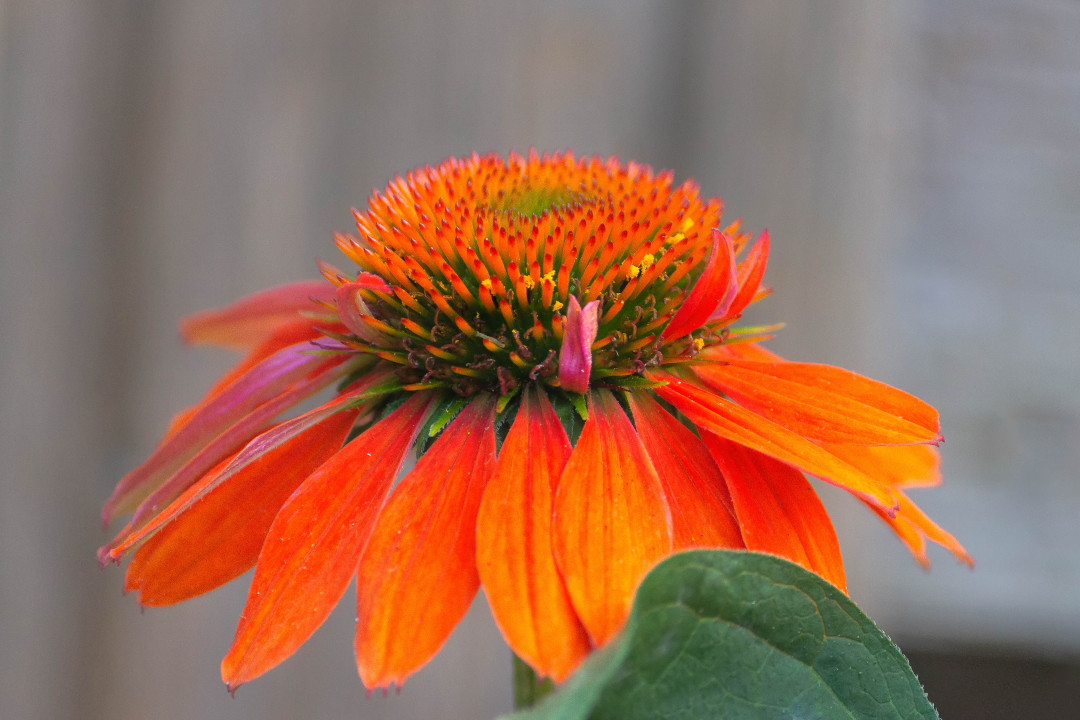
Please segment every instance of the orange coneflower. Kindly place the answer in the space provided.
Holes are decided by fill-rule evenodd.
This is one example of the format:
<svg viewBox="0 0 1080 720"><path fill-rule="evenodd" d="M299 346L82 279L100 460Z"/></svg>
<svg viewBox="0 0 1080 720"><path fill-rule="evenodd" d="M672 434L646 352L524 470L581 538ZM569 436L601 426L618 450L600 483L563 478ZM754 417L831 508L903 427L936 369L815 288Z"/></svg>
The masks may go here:
<svg viewBox="0 0 1080 720"><path fill-rule="evenodd" d="M840 368L785 361L758 345L775 329L734 327L747 305L768 294L762 283L769 247L767 234L751 245L736 223L720 228L721 202L638 163L535 154L457 158L396 178L356 216L359 234L336 239L359 273L322 266L326 280L273 289L186 321L187 339L244 347L249 353L199 404L176 418L150 459L123 478L104 508L105 521L133 511L130 523L101 552L102 562L132 556L124 585L145 605L167 605L206 592L255 567L248 600L221 672L232 688L288 658L325 620L355 575L358 591L356 654L360 676L369 688L399 683L435 655L483 585L497 623L514 652L541 674L562 681L592 648L604 644L624 624L636 584L653 564L673 551L693 547L746 548L789 558L845 589L844 571L832 524L804 473L849 490L888 522L923 564L927 538L971 562L963 548L910 503L906 488L937 483L938 415L931 406L905 393ZM315 409L283 421L281 413L331 385L334 397ZM394 485L411 450L418 460Z"/></svg>

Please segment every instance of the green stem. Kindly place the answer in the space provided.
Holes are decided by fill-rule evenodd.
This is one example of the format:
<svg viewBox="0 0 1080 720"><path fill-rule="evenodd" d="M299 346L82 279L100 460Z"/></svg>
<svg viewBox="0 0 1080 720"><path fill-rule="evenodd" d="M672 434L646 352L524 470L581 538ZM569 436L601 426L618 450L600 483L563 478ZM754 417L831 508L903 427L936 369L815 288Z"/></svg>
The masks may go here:
<svg viewBox="0 0 1080 720"><path fill-rule="evenodd" d="M554 689L554 685L550 678L539 679L535 671L515 654L513 658L513 683L514 709L521 709L533 706Z"/></svg>

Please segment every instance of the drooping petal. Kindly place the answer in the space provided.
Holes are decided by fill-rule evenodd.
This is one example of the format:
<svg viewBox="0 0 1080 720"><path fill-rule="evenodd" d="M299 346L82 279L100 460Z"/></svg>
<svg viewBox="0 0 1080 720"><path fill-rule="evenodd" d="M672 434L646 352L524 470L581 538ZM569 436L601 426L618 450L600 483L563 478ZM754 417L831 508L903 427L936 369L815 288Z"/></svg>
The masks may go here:
<svg viewBox="0 0 1080 720"><path fill-rule="evenodd" d="M162 606L176 603L209 591L233 579L254 566L270 526L281 507L303 480L341 447L357 415L358 410L346 410L335 414L258 457L211 490L140 547L128 568L124 591L139 591L139 602L146 606Z"/></svg>
<svg viewBox="0 0 1080 720"><path fill-rule="evenodd" d="M736 267L733 244L730 236L713 229L711 239L712 245L709 258L701 275L697 280L693 288L662 333L662 337L666 340L678 338L698 328L713 315L723 316L727 311L737 291Z"/></svg>
<svg viewBox="0 0 1080 720"><path fill-rule="evenodd" d="M397 386L391 371L371 371L342 393L320 407L278 424L255 438L239 452L228 458L189 487L174 501L141 526L131 522L108 544L99 550L99 560L103 565L109 561L119 561L179 517L201 503L223 483L245 484L248 480L233 480L234 476L250 474L256 478L275 464L262 461L265 455L283 452L282 446L294 443L310 444L310 440L320 436L311 435L310 431L336 414L360 407L367 398L379 396ZM297 437L308 433L310 438L302 441ZM263 469L248 469L251 464Z"/></svg>
<svg viewBox="0 0 1080 720"><path fill-rule="evenodd" d="M707 384L736 400L741 405L805 437L822 442L876 445L900 445L941 441L940 427L936 411L926 403L898 389L842 369L825 365L787 362L773 363L732 360L727 362L697 366L694 372Z"/></svg>
<svg viewBox="0 0 1080 720"><path fill-rule="evenodd" d="M706 432L703 436L704 443L722 470L727 481L747 549L778 555L799 564L847 592L842 558L834 529L825 508L806 478L795 468L742 445Z"/></svg>
<svg viewBox="0 0 1080 720"><path fill-rule="evenodd" d="M556 567L552 545L552 511L557 484L571 452L569 440L545 393L533 390L526 392L513 425L502 446L495 473L485 490L477 521L477 561L480 578L496 623L514 652L541 674L561 683L590 651L589 639L572 606L563 580Z"/></svg>
<svg viewBox="0 0 1080 720"><path fill-rule="evenodd" d="M169 504L201 477L222 458L237 450L263 432L276 417L339 379L345 374L348 366L342 364L341 359L328 363L313 375L292 385L279 395L260 405L211 441L169 478L157 486L135 510L126 530L136 528Z"/></svg>
<svg viewBox="0 0 1080 720"><path fill-rule="evenodd" d="M720 396L666 373L656 372L647 374L651 379L667 381L666 385L656 388L655 392L674 406L699 427L785 462L880 505L887 512L893 512L897 505L896 493L885 483L869 476L816 444L789 430Z"/></svg>
<svg viewBox="0 0 1080 720"><path fill-rule="evenodd" d="M232 645L222 663L222 677L231 689L266 672L288 657L323 623L347 587L395 477L430 404L432 397L417 393L403 405L355 438L305 480L274 519L259 557L245 607Z"/></svg>
<svg viewBox="0 0 1080 720"><path fill-rule="evenodd" d="M673 549L677 551L694 547L717 548L742 548L744 544L734 513L731 497L719 468L700 439L663 408L647 393L630 393L630 404L637 430L661 481L672 517Z"/></svg>
<svg viewBox="0 0 1080 720"><path fill-rule="evenodd" d="M588 303L582 308L574 295L569 297L564 334L559 359L559 375L560 387L570 392L587 393L592 365L592 345L598 332L599 314L599 301L595 300Z"/></svg>
<svg viewBox="0 0 1080 720"><path fill-rule="evenodd" d="M106 525L117 515L132 510L156 488L197 454L212 440L239 422L261 405L278 397L292 384L321 369L341 363L346 358L334 359L312 356L309 344L301 343L281 350L252 368L195 412L178 430L156 449L145 462L122 478L105 504L102 515ZM257 430L247 437L237 441L237 446L257 435ZM206 467L203 472L235 447L225 451Z"/></svg>
<svg viewBox="0 0 1080 720"><path fill-rule="evenodd" d="M899 492L900 504L894 518L870 506L886 523L890 525L900 538L909 548L916 559L925 569L931 564L925 552L927 538L946 548L961 562L970 567L974 567L974 559L956 539L933 521L902 492Z"/></svg>
<svg viewBox="0 0 1080 720"><path fill-rule="evenodd" d="M204 311L185 318L181 323L181 333L186 341L195 344L212 344L245 349L256 346L285 323L295 319L298 314L326 312L318 303L331 301L335 287L331 284L320 279L293 283L257 292L223 308Z"/></svg>
<svg viewBox="0 0 1080 720"><path fill-rule="evenodd" d="M159 444L163 444L184 426L199 410L250 370L267 358L286 347L317 339L323 336L311 318L301 317L284 323L251 350L235 365L219 378L198 403L176 414L172 419ZM336 330L336 324L330 323L324 326Z"/></svg>
<svg viewBox="0 0 1080 720"><path fill-rule="evenodd" d="M554 544L556 560L575 608L595 645L605 644L625 623L637 585L648 570L672 550L671 517L659 478L637 433L613 396L606 389L591 394L589 416L561 477L555 497Z"/></svg>
<svg viewBox="0 0 1080 720"><path fill-rule="evenodd" d="M868 446L837 444L822 444L826 449L872 477L878 478L895 488L928 487L938 486L941 482L940 453L936 447L924 445L900 446Z"/></svg>
<svg viewBox="0 0 1080 720"><path fill-rule="evenodd" d="M737 280L738 289L733 300L721 317L736 319L756 297L766 269L769 251L769 233L765 229L738 269Z"/></svg>
<svg viewBox="0 0 1080 720"><path fill-rule="evenodd" d="M355 648L359 674L368 688L398 684L434 656L469 607L479 587L476 559L476 517L484 488L495 469L494 398L486 394L472 401L440 436L397 487L378 520L357 569L357 628Z"/></svg>

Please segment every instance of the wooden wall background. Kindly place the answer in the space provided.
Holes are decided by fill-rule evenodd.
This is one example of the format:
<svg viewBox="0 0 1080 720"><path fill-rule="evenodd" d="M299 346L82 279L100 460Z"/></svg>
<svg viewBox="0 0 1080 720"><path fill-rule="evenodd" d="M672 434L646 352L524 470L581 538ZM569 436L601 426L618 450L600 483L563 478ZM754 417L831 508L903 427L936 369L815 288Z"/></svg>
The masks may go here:
<svg viewBox="0 0 1080 720"><path fill-rule="evenodd" d="M1033 653L1080 651L1080 529L1075 520L1080 493L1080 5L1066 1L951 0L679 3L614 0L580 3L333 1L228 0L187 2L4 0L0 16L0 718L491 717L509 707L509 657L481 602L439 657L396 696L365 698L351 661L351 599L288 664L228 698L217 671L244 601L244 582L178 608L145 612L120 595L121 573L97 571L98 509L116 479L148 452L172 412L197 397L230 358L182 348L174 330L179 316L277 282L314 275L314 257L334 258L330 233L350 226L350 209L396 172L473 150L564 148L639 159L696 179L756 229L768 225L775 242L770 278L777 290L762 316L790 323L774 346L790 356L845 365L912 390L940 406L944 417L946 486L918 499L969 546L980 563L971 574L939 552L927 576L857 503L828 491L849 560L853 596L902 644L1003 646Z"/></svg>

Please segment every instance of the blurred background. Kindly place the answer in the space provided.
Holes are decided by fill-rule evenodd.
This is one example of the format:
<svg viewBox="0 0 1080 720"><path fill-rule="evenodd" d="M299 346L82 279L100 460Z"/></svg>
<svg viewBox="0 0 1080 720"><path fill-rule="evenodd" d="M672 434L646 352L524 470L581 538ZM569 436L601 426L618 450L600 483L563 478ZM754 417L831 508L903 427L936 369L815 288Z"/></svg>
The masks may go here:
<svg viewBox="0 0 1080 720"><path fill-rule="evenodd" d="M943 415L945 485L914 498L977 557L974 573L934 547L932 572L923 573L881 523L851 498L825 488L847 558L852 597L904 648L944 718L1061 717L1075 710L1080 650L1080 230L1080 3L1060 1L912 0L901 2L470 2L200 0L192 2L4 0L0 16L0 718L489 718L510 708L510 657L481 600L441 654L395 695L366 697L352 661L352 590L330 621L288 663L229 698L217 671L245 598L246 580L181 606L141 613L134 599L121 597L122 571L98 571L99 509L117 479L146 455L174 411L193 402L232 359L224 352L185 349L175 331L180 316L273 284L315 275L315 257L337 262L331 233L351 229L351 211L396 173L474 150L561 149L636 159L696 180L756 232L767 225L774 241L768 281L777 289L757 317L789 323L771 347L793 358L838 364L900 386L934 403Z"/></svg>

